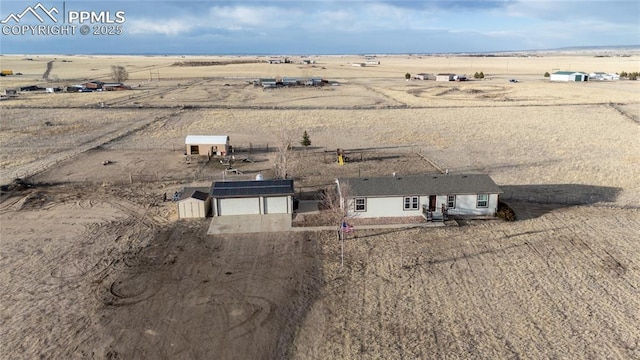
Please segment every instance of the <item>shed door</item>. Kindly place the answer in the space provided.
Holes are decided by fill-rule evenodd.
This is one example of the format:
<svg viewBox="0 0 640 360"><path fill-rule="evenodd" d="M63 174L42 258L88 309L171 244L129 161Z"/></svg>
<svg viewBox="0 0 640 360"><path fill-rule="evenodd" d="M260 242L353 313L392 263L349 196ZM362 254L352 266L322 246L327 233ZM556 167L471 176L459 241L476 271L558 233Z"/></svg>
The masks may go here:
<svg viewBox="0 0 640 360"><path fill-rule="evenodd" d="M235 215L256 214L260 214L259 198L242 198L224 199L220 199L219 204L218 211L218 215Z"/></svg>
<svg viewBox="0 0 640 360"><path fill-rule="evenodd" d="M288 213L288 197L265 197L264 200L265 214Z"/></svg>

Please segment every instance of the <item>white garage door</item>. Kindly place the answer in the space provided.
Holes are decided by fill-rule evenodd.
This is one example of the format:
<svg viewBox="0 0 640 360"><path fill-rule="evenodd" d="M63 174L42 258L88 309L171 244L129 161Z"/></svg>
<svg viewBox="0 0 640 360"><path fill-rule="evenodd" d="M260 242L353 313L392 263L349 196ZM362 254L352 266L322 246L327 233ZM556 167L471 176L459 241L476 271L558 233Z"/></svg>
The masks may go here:
<svg viewBox="0 0 640 360"><path fill-rule="evenodd" d="M288 197L265 197L264 200L265 212L263 213L267 214L288 213Z"/></svg>
<svg viewBox="0 0 640 360"><path fill-rule="evenodd" d="M232 199L220 199L218 211L219 215L235 215L256 214L260 214L259 198L236 198Z"/></svg>

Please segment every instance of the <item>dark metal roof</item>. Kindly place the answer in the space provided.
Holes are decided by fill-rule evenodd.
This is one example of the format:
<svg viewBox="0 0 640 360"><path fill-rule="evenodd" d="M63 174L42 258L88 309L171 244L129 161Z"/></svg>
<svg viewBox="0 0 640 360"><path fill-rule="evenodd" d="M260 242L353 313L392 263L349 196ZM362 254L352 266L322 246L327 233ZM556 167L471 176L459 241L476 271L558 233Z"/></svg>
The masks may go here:
<svg viewBox="0 0 640 360"><path fill-rule="evenodd" d="M206 187L187 187L182 190L181 195L179 200L183 200L188 198L192 198L203 201L206 201L209 196L209 194L210 188Z"/></svg>
<svg viewBox="0 0 640 360"><path fill-rule="evenodd" d="M348 184L350 196L376 197L393 196L416 195L481 194L485 193L496 194L503 193L500 189L488 175L484 174L453 175L433 174L424 174L422 175L398 175L394 177L344 178L346 179L339 179L340 185Z"/></svg>
<svg viewBox="0 0 640 360"><path fill-rule="evenodd" d="M247 197L277 195L293 195L294 193L293 180L288 179L286 180L266 180L244 181L214 182L211 191L211 196L217 198Z"/></svg>

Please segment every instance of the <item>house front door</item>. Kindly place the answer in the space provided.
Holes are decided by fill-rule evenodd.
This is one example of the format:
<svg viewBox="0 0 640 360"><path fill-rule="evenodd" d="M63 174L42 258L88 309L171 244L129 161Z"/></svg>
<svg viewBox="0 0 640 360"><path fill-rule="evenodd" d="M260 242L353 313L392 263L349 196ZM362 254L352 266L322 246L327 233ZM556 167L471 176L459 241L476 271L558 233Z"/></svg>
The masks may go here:
<svg viewBox="0 0 640 360"><path fill-rule="evenodd" d="M436 195L430 195L429 198L429 211L435 211L436 209Z"/></svg>

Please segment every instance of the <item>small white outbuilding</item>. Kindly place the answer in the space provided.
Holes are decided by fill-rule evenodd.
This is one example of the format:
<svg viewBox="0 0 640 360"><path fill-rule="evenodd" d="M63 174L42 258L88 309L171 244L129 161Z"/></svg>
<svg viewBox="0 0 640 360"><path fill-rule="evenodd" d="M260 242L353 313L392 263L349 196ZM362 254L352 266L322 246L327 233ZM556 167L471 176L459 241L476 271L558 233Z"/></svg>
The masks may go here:
<svg viewBox="0 0 640 360"><path fill-rule="evenodd" d="M228 154L229 148L229 136L225 135L189 135L185 137L186 155L224 156Z"/></svg>

